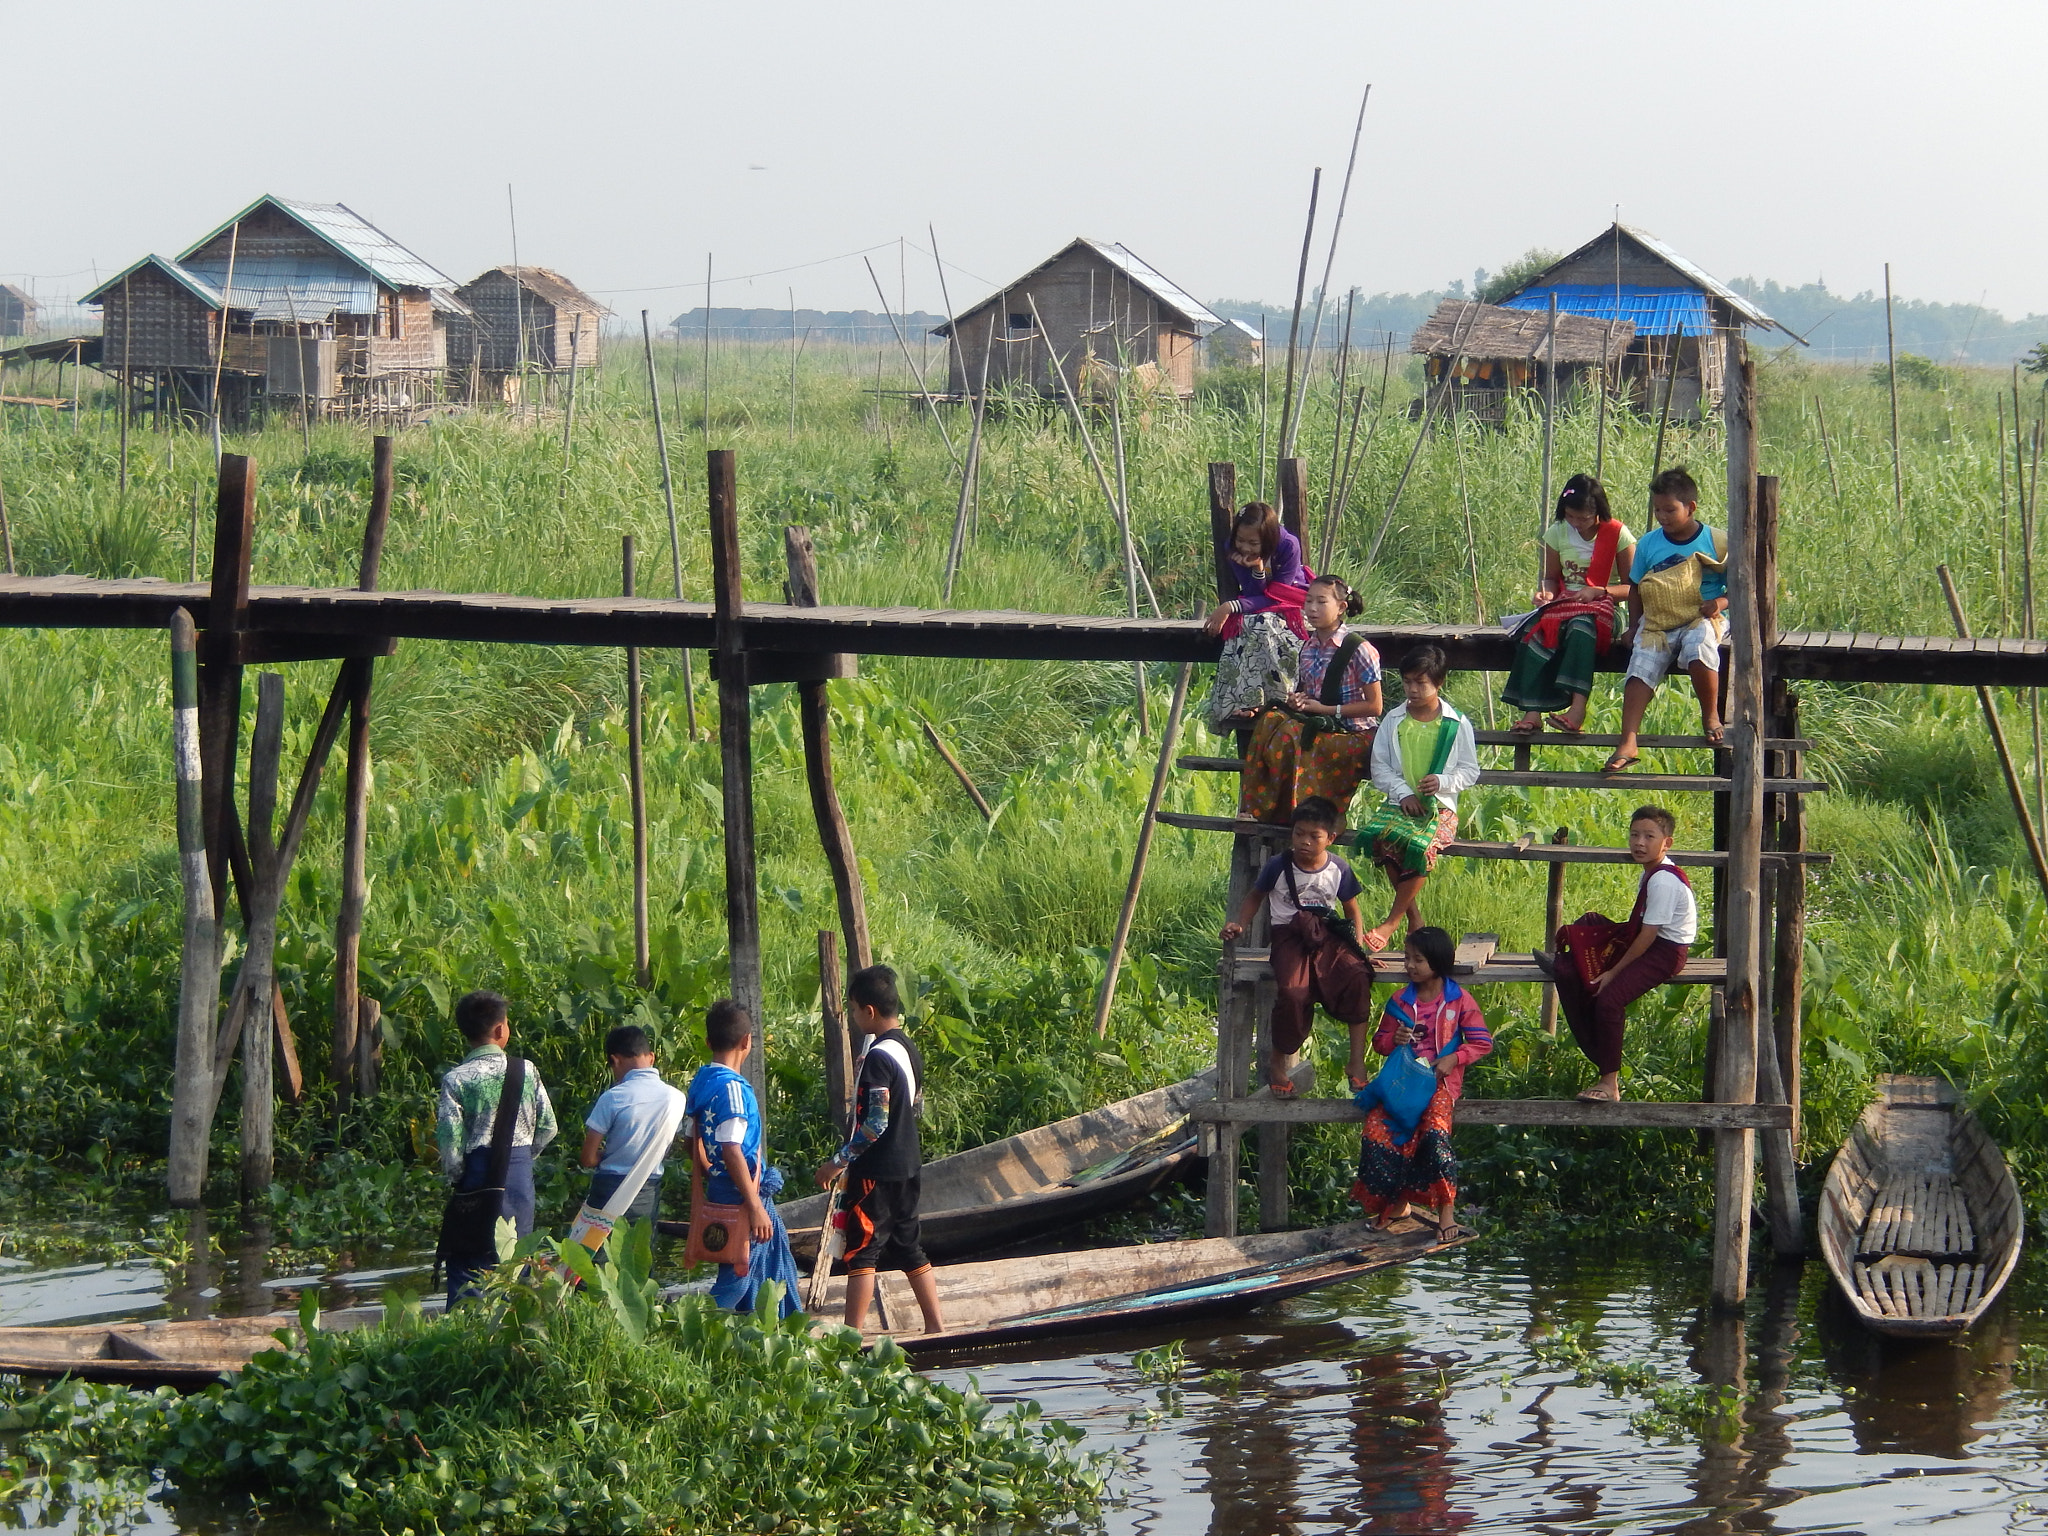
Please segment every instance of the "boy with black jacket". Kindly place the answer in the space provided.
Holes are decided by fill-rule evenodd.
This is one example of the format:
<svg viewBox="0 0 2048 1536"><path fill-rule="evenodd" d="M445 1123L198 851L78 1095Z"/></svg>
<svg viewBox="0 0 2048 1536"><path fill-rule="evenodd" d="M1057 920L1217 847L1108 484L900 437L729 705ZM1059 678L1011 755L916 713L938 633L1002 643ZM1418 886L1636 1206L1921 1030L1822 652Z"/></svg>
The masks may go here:
<svg viewBox="0 0 2048 1536"><path fill-rule="evenodd" d="M844 1146L817 1170L817 1184L826 1188L843 1172L847 1181L842 1203L846 1219L846 1325L861 1328L873 1300L879 1267L901 1268L919 1305L928 1335L944 1331L933 1270L921 1247L918 1207L921 1181L921 1152L918 1129L924 1070L921 1054L903 1031L895 971L883 964L857 970L848 983L849 1018L855 1032L869 1037L856 1080L855 1124Z"/></svg>

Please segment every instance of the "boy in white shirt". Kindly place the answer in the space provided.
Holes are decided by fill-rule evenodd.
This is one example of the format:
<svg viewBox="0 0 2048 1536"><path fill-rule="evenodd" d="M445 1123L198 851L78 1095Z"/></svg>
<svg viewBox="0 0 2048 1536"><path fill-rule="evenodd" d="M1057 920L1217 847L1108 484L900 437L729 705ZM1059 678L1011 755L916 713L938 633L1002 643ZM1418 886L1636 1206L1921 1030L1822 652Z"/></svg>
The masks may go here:
<svg viewBox="0 0 2048 1536"><path fill-rule="evenodd" d="M1552 973L1561 1009L1577 1042L1601 1074L1596 1083L1578 1095L1582 1101L1619 1102L1618 1082L1627 1007L1638 998L1673 979L1682 969L1698 929L1697 903L1687 875L1667 857L1675 837L1676 820L1669 810L1649 804L1633 812L1628 835L1629 854L1644 871L1629 925L1635 929L1628 947L1588 985L1581 979L1577 966L1539 955L1539 965Z"/></svg>

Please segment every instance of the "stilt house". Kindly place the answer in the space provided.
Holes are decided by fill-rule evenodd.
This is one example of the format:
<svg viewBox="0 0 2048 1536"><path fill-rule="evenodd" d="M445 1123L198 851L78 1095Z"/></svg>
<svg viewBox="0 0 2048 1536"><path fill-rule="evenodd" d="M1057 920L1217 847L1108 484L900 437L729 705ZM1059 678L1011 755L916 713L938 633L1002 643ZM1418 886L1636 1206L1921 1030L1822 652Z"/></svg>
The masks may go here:
<svg viewBox="0 0 2048 1536"><path fill-rule="evenodd" d="M1780 330L1800 341L1790 330L1645 231L1616 223L1500 300L1502 307L1545 312L1554 293L1560 313L1596 320L1627 320L1634 326L1634 339L1621 364L1621 383L1642 410L1662 409L1667 379L1672 390L1671 412L1681 419L1693 419L1719 402L1730 341L1747 329Z"/></svg>
<svg viewBox="0 0 2048 1536"><path fill-rule="evenodd" d="M1555 365L1560 399L1579 384L1615 376L1635 337L1631 321L1595 319L1559 312L1553 337L1548 311L1508 308L1448 298L1412 336L1410 352L1424 357L1428 386L1434 390L1451 370L1453 403L1494 424L1504 420L1507 395L1517 388L1543 387L1545 366Z"/></svg>
<svg viewBox="0 0 2048 1536"><path fill-rule="evenodd" d="M491 268L456 291L471 315L455 317L449 325L449 365L458 382L471 370L493 379L519 373L564 374L573 367L586 370L597 366L602 318L612 312L556 271L529 265Z"/></svg>
<svg viewBox="0 0 2048 1536"><path fill-rule="evenodd" d="M1185 398L1193 394L1200 345L1223 321L1122 245L1079 237L1020 278L931 332L951 341L948 391L959 398L979 392L984 375L990 385L1032 389L1051 397L1059 392L1054 369L1078 395L1115 374L1130 375L1137 384Z"/></svg>
<svg viewBox="0 0 2048 1536"><path fill-rule="evenodd" d="M0 335L13 336L26 336L34 331L39 306L33 296L13 284L0 283Z"/></svg>
<svg viewBox="0 0 2048 1536"><path fill-rule="evenodd" d="M240 417L264 397L292 397L324 409L330 404L403 407L438 394L447 363L446 319L466 313L448 278L347 207L264 196L174 259L152 254L102 284L82 300L103 309L104 366L139 383L153 383L173 409L209 412L217 375L223 413Z"/></svg>

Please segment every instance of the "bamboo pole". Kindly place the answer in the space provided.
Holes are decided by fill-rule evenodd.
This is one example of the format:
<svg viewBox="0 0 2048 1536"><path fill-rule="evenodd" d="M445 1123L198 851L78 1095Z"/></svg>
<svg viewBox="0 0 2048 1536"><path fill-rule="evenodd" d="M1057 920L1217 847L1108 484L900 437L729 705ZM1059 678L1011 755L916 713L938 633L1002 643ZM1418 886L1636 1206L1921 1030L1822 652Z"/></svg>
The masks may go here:
<svg viewBox="0 0 2048 1536"><path fill-rule="evenodd" d="M1322 543L1316 569L1320 571L1326 570L1334 556L1337 531L1343 508L1348 496L1358 446L1357 439L1366 391L1362 386L1355 392L1349 429L1344 435L1342 467L1331 490Z"/></svg>
<svg viewBox="0 0 2048 1536"><path fill-rule="evenodd" d="M2037 418L2033 435L2033 446L2026 491L2027 516L2023 526L2023 569L2026 603L2026 639L2038 638L2032 575L2035 535L2038 518L2038 475L2042 443L2042 422ZM2031 726L2037 826L2048 825L2048 779L2044 779L2043 738L2039 689L2028 689Z"/></svg>
<svg viewBox="0 0 2048 1536"><path fill-rule="evenodd" d="M627 717L629 760L629 795L632 824L634 953L636 981L643 988L652 986L648 898L648 827L645 781L641 668L639 648L628 646L625 652L627 675ZM630 598L636 595L635 540L631 534L622 536L622 595Z"/></svg>
<svg viewBox="0 0 2048 1536"><path fill-rule="evenodd" d="M1554 953L1557 933L1563 918L1563 888L1565 865L1561 862L1551 864L1547 873L1543 948ZM1544 1035L1554 1037L1557 1033L1559 1005L1555 985L1546 981L1541 988L1540 1025ZM1552 844L1561 846L1570 844L1569 827L1559 826L1551 839Z"/></svg>
<svg viewBox="0 0 2048 1536"><path fill-rule="evenodd" d="M1290 455L1293 438L1292 422L1301 313L1304 300L1306 273L1310 256L1320 184L1321 168L1317 167L1314 172L1297 276L1297 284L1290 325L1282 408L1277 438L1277 456L1282 459Z"/></svg>
<svg viewBox="0 0 2048 1536"><path fill-rule="evenodd" d="M1885 300L1892 459L1895 505L1895 515L1903 520L1903 483L1901 457L1897 369L1890 265L1887 261L1884 266Z"/></svg>
<svg viewBox="0 0 2048 1536"><path fill-rule="evenodd" d="M1266 331L1266 317L1262 310L1260 318L1260 372L1259 461L1256 499L1262 502L1266 499L1268 428L1270 401L1268 342Z"/></svg>
<svg viewBox="0 0 2048 1536"><path fill-rule="evenodd" d="M1660 412L1653 453L1652 482L1661 471L1663 451L1675 387L1683 335L1682 329L1672 337L1667 359L1665 390Z"/></svg>
<svg viewBox="0 0 2048 1536"><path fill-rule="evenodd" d="M1999 601L2000 605L1999 634L2004 635L2010 631L2009 579L2010 497L2004 450L2005 440L2004 397L2002 391L1997 397L1997 429L2000 503L1999 576Z"/></svg>
<svg viewBox="0 0 2048 1536"><path fill-rule="evenodd" d="M1999 718L1994 695L1989 686L1976 685L1977 694L2037 878L2041 885L2044 897L2048 897L2048 857L2045 857L2023 783L2018 773ZM1970 639L1971 632L1949 569L1945 564L1937 567L1937 573L1959 638Z"/></svg>
<svg viewBox="0 0 2048 1536"><path fill-rule="evenodd" d="M1551 501L1554 455L1554 428L1556 409L1556 382L1555 343L1557 316L1556 294L1554 289L1549 293L1548 316L1546 330L1546 356L1543 407L1543 445L1537 538L1538 578L1539 584L1543 575L1545 550L1542 540L1552 515Z"/></svg>
<svg viewBox="0 0 2048 1536"><path fill-rule="evenodd" d="M684 596L679 531L673 481L651 341L651 328L648 311L642 310L643 341L664 499L670 536L672 576L675 601L681 602ZM684 647L681 652L687 730L692 740L697 739L698 727L695 710L692 662L689 650ZM708 338L709 316L707 287L706 329ZM708 350L706 364L708 379Z"/></svg>
<svg viewBox="0 0 2048 1536"><path fill-rule="evenodd" d="M1165 726L1162 733L1154 777L1141 823L1131 872L1095 1010L1094 1029L1097 1038L1106 1037L1110 1012L1146 869L1152 837L1177 742L1192 673L1192 663L1183 663L1179 670Z"/></svg>
<svg viewBox="0 0 2048 1536"><path fill-rule="evenodd" d="M996 316L992 311L983 355L979 387L973 399L966 466L963 470L954 526L948 552L942 599L950 607L956 575L963 555L971 503L978 495L978 474L985 421L989 364L995 345ZM965 363L963 355L962 365L963 385L965 381ZM955 325L955 345L958 339Z"/></svg>
<svg viewBox="0 0 2048 1536"><path fill-rule="evenodd" d="M987 822L993 822L994 812L957 757L946 744L929 721L920 712L919 721L928 739Z"/></svg>
<svg viewBox="0 0 2048 1536"><path fill-rule="evenodd" d="M1362 448L1353 456L1348 447L1344 484L1331 518L1331 543L1334 551L1335 531L1348 507L1356 477L1368 462L1379 430L1385 418L1386 401L1390 383L1393 336L1389 332L1384 342L1382 380L1376 400L1374 419ZM1352 436L1356 436L1357 414L1355 410Z"/></svg>
<svg viewBox="0 0 2048 1536"><path fill-rule="evenodd" d="M1128 613L1133 618L1139 617L1136 578L1138 560L1131 520L1126 444L1120 405L1123 385L1120 373L1111 393L1111 418L1117 498L1121 512L1120 529L1123 537ZM1137 716L1141 740L1149 737L1149 705L1144 661L1132 661Z"/></svg>
<svg viewBox="0 0 2048 1536"><path fill-rule="evenodd" d="M129 306L129 277L122 278L123 344L120 378L122 409L120 431L118 485L119 494L125 498L128 482L130 424L132 415L132 311Z"/></svg>
<svg viewBox="0 0 2048 1536"><path fill-rule="evenodd" d="M1389 506L1368 551L1366 565L1369 570L1376 562L1378 552L1390 527L1403 492L1428 436L1435 412L1448 393L1462 355L1462 347L1481 306L1470 302L1461 313L1459 325L1452 338L1451 354L1443 377L1433 395L1425 388L1425 406L1415 442L1389 502Z"/></svg>
<svg viewBox="0 0 2048 1536"><path fill-rule="evenodd" d="M1348 293L1343 340L1335 373L1329 474L1326 480L1324 546L1330 545L1330 521L1334 513L1340 486L1340 469L1344 435L1345 402L1351 353L1357 291L1354 286Z"/></svg>
<svg viewBox="0 0 2048 1536"><path fill-rule="evenodd" d="M566 506L572 465L573 437L579 365L580 320L572 326L569 383L565 408L563 443L563 465L559 496L560 505Z"/></svg>
<svg viewBox="0 0 2048 1536"><path fill-rule="evenodd" d="M168 1199L174 1207L196 1207L201 1203L206 1176L215 1089L212 1076L214 1021L219 1004L220 936L206 864L202 815L195 630L188 611L176 609L170 623L177 823L183 907L179 1008L167 1174Z"/></svg>
<svg viewBox="0 0 2048 1536"><path fill-rule="evenodd" d="M703 402L702 419L704 442L707 450L710 443L712 420L711 347L713 253L707 251L706 266L704 319L702 342L701 365Z"/></svg>
<svg viewBox="0 0 2048 1536"><path fill-rule="evenodd" d="M850 829L837 795L832 762L828 683L821 678L797 683L807 782L821 844L830 870L847 953L857 970L873 963L862 879ZM788 602L797 607L818 607L820 598L815 549L807 527L785 526L784 534Z"/></svg>
<svg viewBox="0 0 2048 1536"><path fill-rule="evenodd" d="M931 417L949 456L957 470L965 470L960 454L953 444L942 417L910 352L894 313L889 307L881 285L870 260L862 257L908 369L917 383L919 396ZM1052 344L1047 336L1048 349Z"/></svg>
<svg viewBox="0 0 2048 1536"><path fill-rule="evenodd" d="M1825 418L1824 404L1820 396L1816 393L1815 400L1818 424L1832 489L1839 514L1843 509L1843 499L1834 457ZM2001 468L2003 463L2001 441Z"/></svg>
<svg viewBox="0 0 2048 1536"><path fill-rule="evenodd" d="M751 712L746 654L740 627L744 606L735 459L731 449L707 453L708 512L713 564L718 660L719 730L725 886L731 996L753 1019L758 1049L749 1055L744 1073L758 1096L763 1093L766 1048L752 785Z"/></svg>
<svg viewBox="0 0 2048 1536"><path fill-rule="evenodd" d="M1324 305L1327 298L1343 224L1362 134L1363 123L1371 87L1369 83L1362 94L1336 213L1332 226L1325 267L1319 287L1306 355L1313 363ZM1347 347L1350 327L1347 318Z"/></svg>
<svg viewBox="0 0 2048 1536"><path fill-rule="evenodd" d="M4 555L5 574L12 576L17 574L11 528L5 501L4 484L0 484L0 555ZM192 579L196 579L196 569ZM196 561L196 547L195 543L195 565Z"/></svg>

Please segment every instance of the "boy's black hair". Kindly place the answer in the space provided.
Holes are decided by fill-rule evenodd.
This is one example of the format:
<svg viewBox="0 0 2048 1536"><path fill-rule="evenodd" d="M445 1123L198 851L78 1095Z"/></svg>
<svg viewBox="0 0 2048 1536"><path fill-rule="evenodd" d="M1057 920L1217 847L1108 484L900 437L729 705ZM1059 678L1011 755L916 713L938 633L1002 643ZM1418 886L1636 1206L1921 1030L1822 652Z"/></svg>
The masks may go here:
<svg viewBox="0 0 2048 1536"><path fill-rule="evenodd" d="M652 1041L646 1031L639 1026L626 1025L613 1028L606 1035L604 1048L608 1057L632 1058L651 1055L653 1051Z"/></svg>
<svg viewBox="0 0 2048 1536"><path fill-rule="evenodd" d="M508 1020L509 1011L506 999L499 994L486 990L475 990L464 995L457 1001L454 1011L455 1022L464 1039L473 1044L480 1044L498 1024Z"/></svg>
<svg viewBox="0 0 2048 1536"><path fill-rule="evenodd" d="M1323 573L1314 577L1309 584L1311 589L1319 585L1330 587L1334 592L1347 617L1356 618L1363 613L1363 600L1354 589L1340 577L1329 573Z"/></svg>
<svg viewBox="0 0 2048 1536"><path fill-rule="evenodd" d="M884 1018L901 1018L902 1010L897 984L897 973L888 965L876 964L856 971L848 982L848 996L852 1003L873 1008Z"/></svg>
<svg viewBox="0 0 2048 1536"><path fill-rule="evenodd" d="M1674 466L1661 472L1651 481L1650 490L1651 496L1667 496L1687 505L1697 505L1700 499L1700 492L1697 483L1684 466Z"/></svg>
<svg viewBox="0 0 2048 1536"><path fill-rule="evenodd" d="M1290 826L1306 824L1323 828L1334 837L1342 828L1341 816L1334 802L1323 796L1308 796L1296 804L1290 818Z"/></svg>
<svg viewBox="0 0 2048 1536"><path fill-rule="evenodd" d="M1397 670L1403 678L1418 675L1425 676L1440 689L1446 680L1448 664L1446 653L1438 645L1426 643L1415 647L1404 655Z"/></svg>
<svg viewBox="0 0 2048 1536"><path fill-rule="evenodd" d="M706 1017L706 1044L714 1051L730 1051L753 1034L753 1022L747 1010L732 999L726 998L715 1001L708 1010Z"/></svg>
<svg viewBox="0 0 2048 1536"><path fill-rule="evenodd" d="M1670 810L1651 804L1639 807L1632 814L1629 820L1631 827L1636 821L1649 820L1659 826L1666 837L1675 838L1677 825L1675 816Z"/></svg>
<svg viewBox="0 0 2048 1536"><path fill-rule="evenodd" d="M1429 926L1412 930L1405 940L1405 947L1415 949L1428 964L1433 974L1439 978L1448 978L1454 966L1455 958L1455 944L1448 932L1441 927Z"/></svg>
<svg viewBox="0 0 2048 1536"><path fill-rule="evenodd" d="M1556 505L1554 520L1563 520L1568 511L1589 509L1595 512L1598 522L1603 523L1611 520L1612 513L1607 493L1598 478L1581 473L1573 475L1566 483Z"/></svg>

